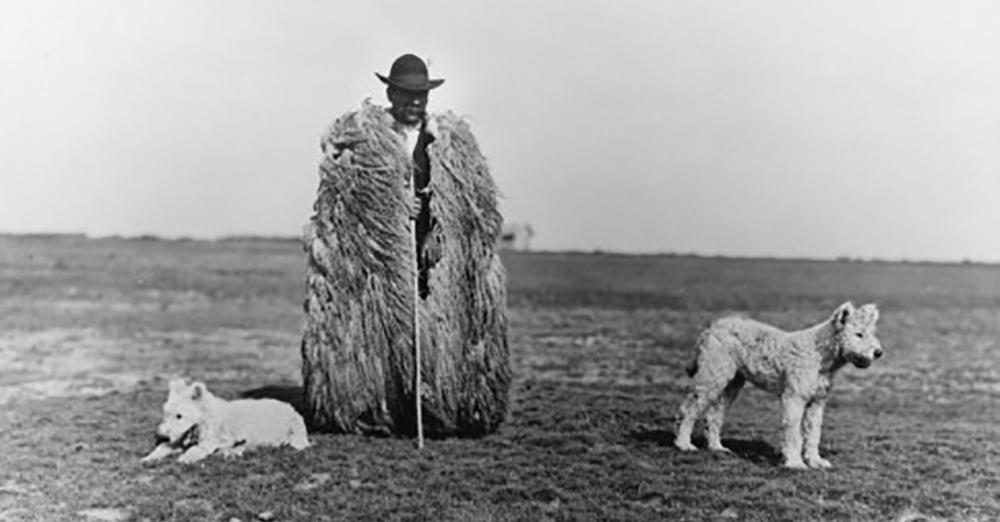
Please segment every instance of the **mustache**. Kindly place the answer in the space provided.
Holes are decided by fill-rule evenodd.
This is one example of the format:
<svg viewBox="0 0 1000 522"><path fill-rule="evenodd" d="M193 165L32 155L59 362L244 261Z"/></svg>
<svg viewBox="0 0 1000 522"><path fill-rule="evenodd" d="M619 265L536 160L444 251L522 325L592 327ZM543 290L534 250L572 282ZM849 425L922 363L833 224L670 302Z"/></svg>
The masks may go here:
<svg viewBox="0 0 1000 522"><path fill-rule="evenodd" d="M399 115L414 116L422 118L426 116L426 109L422 107L409 107L405 106L403 107L394 107L392 111L395 115Z"/></svg>

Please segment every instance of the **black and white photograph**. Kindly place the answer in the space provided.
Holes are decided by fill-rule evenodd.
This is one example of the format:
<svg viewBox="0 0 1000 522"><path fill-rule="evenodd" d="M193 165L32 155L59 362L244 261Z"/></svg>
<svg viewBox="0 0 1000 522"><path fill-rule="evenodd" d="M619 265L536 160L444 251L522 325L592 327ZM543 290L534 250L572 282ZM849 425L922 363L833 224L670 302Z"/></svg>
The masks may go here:
<svg viewBox="0 0 1000 522"><path fill-rule="evenodd" d="M374 1L301 0L0 0L0 522L300 521L619 522L1000 522L1000 3L987 0L702 0Z"/></svg>

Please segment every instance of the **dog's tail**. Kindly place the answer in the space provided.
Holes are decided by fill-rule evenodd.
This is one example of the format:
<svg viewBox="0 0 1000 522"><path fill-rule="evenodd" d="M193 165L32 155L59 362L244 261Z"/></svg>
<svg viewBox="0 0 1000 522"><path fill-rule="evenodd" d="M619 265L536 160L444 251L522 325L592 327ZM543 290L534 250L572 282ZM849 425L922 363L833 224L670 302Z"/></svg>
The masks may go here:
<svg viewBox="0 0 1000 522"><path fill-rule="evenodd" d="M693 377L698 373L699 367L699 362L701 355L704 351L705 345L713 341L713 336L710 328L700 334L694 344L695 346L695 354L692 360L684 369L689 377Z"/></svg>

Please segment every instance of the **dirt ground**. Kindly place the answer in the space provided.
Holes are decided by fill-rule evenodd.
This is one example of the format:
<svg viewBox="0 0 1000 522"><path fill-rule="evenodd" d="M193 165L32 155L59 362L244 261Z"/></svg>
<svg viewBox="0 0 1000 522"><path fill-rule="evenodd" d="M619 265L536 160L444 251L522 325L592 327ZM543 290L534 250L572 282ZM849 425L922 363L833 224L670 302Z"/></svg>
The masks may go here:
<svg viewBox="0 0 1000 522"><path fill-rule="evenodd" d="M510 417L498 433L480 440L432 440L421 454L407 440L314 434L309 456L285 450L265 451L241 461L214 459L191 469L173 463L144 468L137 460L149 450L169 377L183 374L207 382L218 394L232 398L261 387L295 388L299 383L302 256L290 241L201 242L0 236L0 515L0 520L890 520L1000 520L1000 305L1000 271L992 267L754 261L637 256L514 254L504 258L510 273L510 347L514 379ZM887 355L868 370L844 369L827 413L822 450L833 470L797 473L779 468L780 413L775 399L754 389L744 393L727 419L723 439L735 455L677 452L671 447L676 410L688 387L683 371L698 331L719 314L743 313L785 328L801 328L824 319L847 295L860 302L878 301L883 311L878 330Z"/></svg>

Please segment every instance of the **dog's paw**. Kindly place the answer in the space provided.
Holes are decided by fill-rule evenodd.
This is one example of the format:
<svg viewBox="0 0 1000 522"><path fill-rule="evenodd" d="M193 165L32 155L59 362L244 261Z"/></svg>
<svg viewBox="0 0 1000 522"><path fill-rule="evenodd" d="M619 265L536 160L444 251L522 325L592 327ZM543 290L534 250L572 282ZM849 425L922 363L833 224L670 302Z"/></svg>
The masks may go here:
<svg viewBox="0 0 1000 522"><path fill-rule="evenodd" d="M696 451L699 449L689 442L683 443L679 442L675 442L675 447L681 451L690 452Z"/></svg>
<svg viewBox="0 0 1000 522"><path fill-rule="evenodd" d="M807 470L808 468L803 460L801 459L786 459L786 460L783 466L788 469L799 470Z"/></svg>
<svg viewBox="0 0 1000 522"><path fill-rule="evenodd" d="M156 462L165 458L178 452L179 451L166 444L160 444L152 452L140 460L140 463L145 464L150 464Z"/></svg>
<svg viewBox="0 0 1000 522"><path fill-rule="evenodd" d="M726 453L732 453L732 451L720 444L713 444L709 443L708 449L715 452Z"/></svg>
<svg viewBox="0 0 1000 522"><path fill-rule="evenodd" d="M140 463L144 465L151 465L156 463L164 459L166 455L152 453L141 459L140 458Z"/></svg>
<svg viewBox="0 0 1000 522"><path fill-rule="evenodd" d="M832 465L829 461L818 456L813 457L807 457L807 463L809 467L813 468L817 468L824 469L832 467Z"/></svg>

